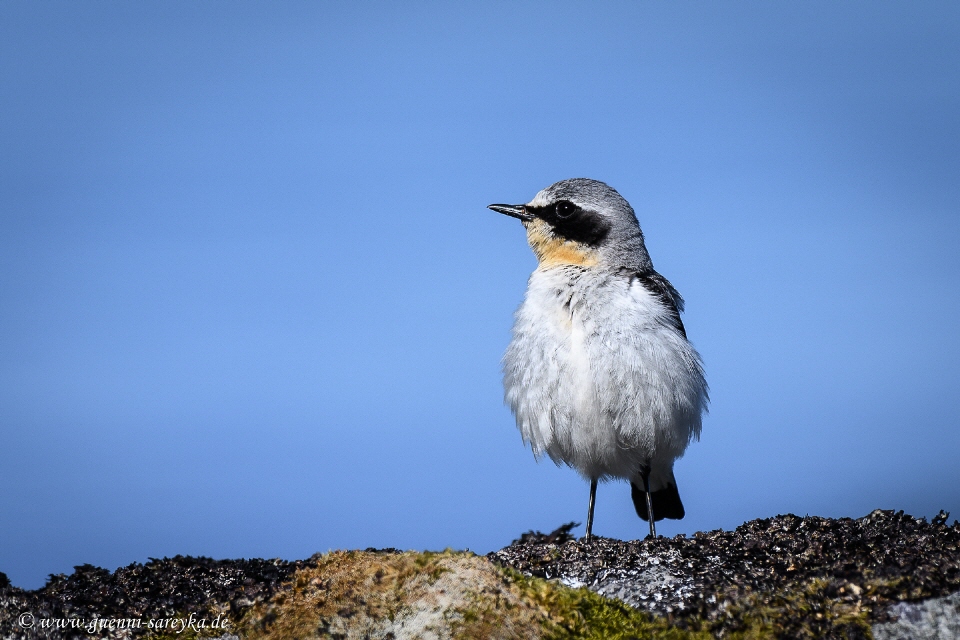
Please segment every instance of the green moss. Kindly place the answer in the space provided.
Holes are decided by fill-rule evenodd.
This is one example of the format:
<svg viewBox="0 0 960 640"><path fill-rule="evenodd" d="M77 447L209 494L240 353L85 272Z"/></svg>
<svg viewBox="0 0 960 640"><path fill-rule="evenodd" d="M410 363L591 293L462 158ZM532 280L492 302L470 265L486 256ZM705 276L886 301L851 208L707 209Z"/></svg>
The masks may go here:
<svg viewBox="0 0 960 640"><path fill-rule="evenodd" d="M471 556L475 554L454 551L448 548L441 552L435 552L425 551L414 556L414 564L419 569L421 574L426 574L429 578L430 582L434 582L439 579L442 574L450 570L442 564L442 561L452 556L460 555Z"/></svg>
<svg viewBox="0 0 960 640"><path fill-rule="evenodd" d="M868 615L874 597L896 591L896 585L887 581L875 581L862 586L839 587L825 580L814 580L794 585L774 593L749 593L727 597L728 604L717 618L709 620L693 617L683 618L680 626L665 619L640 612L619 601L603 597L584 588L572 589L556 583L526 576L504 568L505 579L517 588L523 601L536 607L544 613L543 637L551 640L660 638L667 639L707 639L722 635L733 640L848 638L852 640L872 637ZM464 616L465 632L455 638L485 637L471 632L495 627L499 612L484 608L481 601L479 606Z"/></svg>
<svg viewBox="0 0 960 640"><path fill-rule="evenodd" d="M539 578L525 576L511 569L501 569L505 583L517 591L525 608L537 612L541 619L542 637L548 640L619 640L651 638L662 638L666 640L681 640L708 639L712 636L704 631L694 631L673 627L665 620L638 611L617 600L609 599L583 588L575 589ZM455 638L513 637L503 633L504 620L510 618L507 603L493 601L489 598L477 597L469 609L461 611L462 620L452 625Z"/></svg>
<svg viewBox="0 0 960 640"><path fill-rule="evenodd" d="M603 597L585 588L576 589L497 566L474 554L449 551L387 554L337 551L318 558L316 565L300 570L271 600L254 606L227 631L254 640L386 635L393 631L406 633L431 632L442 638L470 639L619 640L657 638L669 640L704 640L720 636L734 640L758 640L777 638L871 638L868 614L876 602L901 593L905 588L894 581L875 580L860 586L825 580L812 580L787 586L779 591L753 593L739 589L717 595L720 605L710 619L685 616L673 621L641 612L617 600ZM192 632L148 636L155 640L215 637L223 632L196 634Z"/></svg>
<svg viewBox="0 0 960 640"><path fill-rule="evenodd" d="M737 598L726 608L722 619L702 626L717 631L721 625L728 630L726 636L734 640L749 640L771 638L819 639L824 638L847 638L851 640L872 637L868 616L868 603L871 596L885 586L880 583L857 589L861 595L857 597L841 597L827 580L817 579L794 585L772 593L745 594Z"/></svg>

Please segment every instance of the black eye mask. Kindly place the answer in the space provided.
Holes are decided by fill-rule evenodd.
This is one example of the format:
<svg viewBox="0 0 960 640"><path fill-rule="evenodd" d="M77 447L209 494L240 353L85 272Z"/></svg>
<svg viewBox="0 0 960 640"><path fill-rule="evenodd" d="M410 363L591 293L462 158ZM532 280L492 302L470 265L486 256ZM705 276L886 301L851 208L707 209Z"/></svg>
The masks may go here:
<svg viewBox="0 0 960 640"><path fill-rule="evenodd" d="M553 204L542 207L525 206L525 211L545 221L552 227L555 234L565 239L582 243L591 246L596 246L604 240L610 231L610 224L599 214L587 209L582 208L567 200L562 200Z"/></svg>

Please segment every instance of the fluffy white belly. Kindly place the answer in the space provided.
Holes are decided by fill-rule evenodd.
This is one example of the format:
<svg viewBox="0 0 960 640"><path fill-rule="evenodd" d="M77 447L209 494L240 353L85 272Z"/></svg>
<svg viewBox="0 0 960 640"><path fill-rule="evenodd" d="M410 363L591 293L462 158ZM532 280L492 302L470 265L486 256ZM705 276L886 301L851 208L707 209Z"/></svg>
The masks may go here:
<svg viewBox="0 0 960 640"><path fill-rule="evenodd" d="M524 440L530 444L537 457L545 453L556 462L570 465L587 478L635 478L641 466L649 466L654 480L666 473L700 429L700 414L705 404L706 391L698 356L689 343L668 321L665 308L639 284L611 276L588 278L578 269L536 270L530 279L526 299L518 310L511 343L504 357L504 383L507 403L513 411Z"/></svg>

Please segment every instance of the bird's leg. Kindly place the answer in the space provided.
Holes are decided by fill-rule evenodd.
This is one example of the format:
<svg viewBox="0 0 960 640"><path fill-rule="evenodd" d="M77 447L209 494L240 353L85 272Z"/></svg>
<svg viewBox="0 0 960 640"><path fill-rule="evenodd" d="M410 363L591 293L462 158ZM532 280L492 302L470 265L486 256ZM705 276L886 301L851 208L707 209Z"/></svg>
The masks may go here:
<svg viewBox="0 0 960 640"><path fill-rule="evenodd" d="M592 479L590 486L590 493L588 507L588 512L586 524L586 529L585 540L590 541L592 537L592 529L597 483L597 479Z"/></svg>
<svg viewBox="0 0 960 640"><path fill-rule="evenodd" d="M656 536L655 522L652 503L652 499L649 484L649 471L645 471L642 476L646 500L648 520L650 529L650 535L651 539L656 539L657 535Z"/></svg>

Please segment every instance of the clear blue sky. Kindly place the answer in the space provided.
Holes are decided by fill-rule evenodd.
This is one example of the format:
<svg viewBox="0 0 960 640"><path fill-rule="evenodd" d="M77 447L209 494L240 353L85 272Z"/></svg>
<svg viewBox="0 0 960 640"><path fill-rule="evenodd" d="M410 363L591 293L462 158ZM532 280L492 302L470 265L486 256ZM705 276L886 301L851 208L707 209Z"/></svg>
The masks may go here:
<svg viewBox="0 0 960 640"><path fill-rule="evenodd" d="M788 513L859 517L878 507L930 517L943 507L960 516L960 7L955 3L418 3L3 2L0 9L0 565L17 586L38 588L47 576L86 562L111 568L164 555L301 558L334 548L497 549L530 528L546 530L585 516L588 486L571 470L533 461L502 402L499 363L534 260L518 222L484 209L490 202L523 202L555 180L580 176L606 180L635 206L656 266L687 297L687 332L703 355L713 398L701 439L676 466L688 518L661 524L663 535L733 527L748 519ZM628 540L645 535L623 483L600 488L595 532Z"/></svg>

